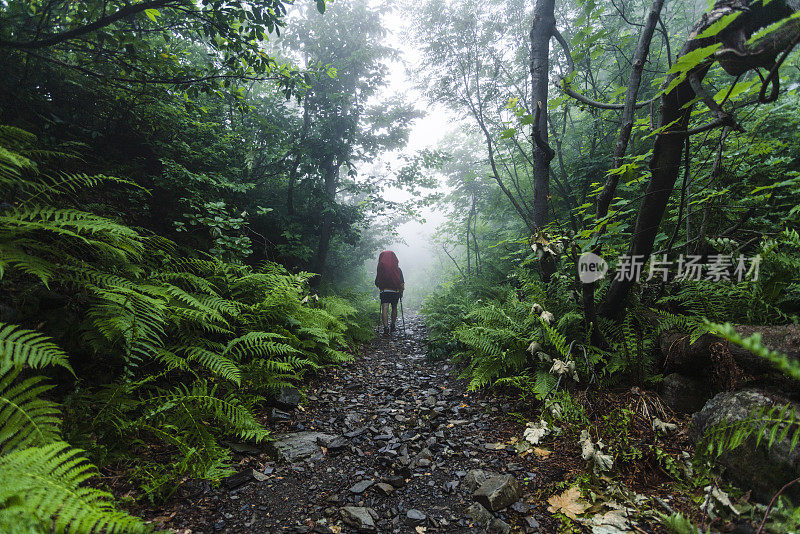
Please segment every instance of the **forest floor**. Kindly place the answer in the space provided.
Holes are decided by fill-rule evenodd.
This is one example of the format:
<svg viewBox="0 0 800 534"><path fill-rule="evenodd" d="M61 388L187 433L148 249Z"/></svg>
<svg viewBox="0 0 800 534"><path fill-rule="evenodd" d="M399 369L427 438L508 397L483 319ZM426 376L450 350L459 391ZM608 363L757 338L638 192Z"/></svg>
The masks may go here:
<svg viewBox="0 0 800 534"><path fill-rule="evenodd" d="M467 392L465 381L458 379L451 362L426 359L424 326L419 316L407 317L405 334L399 331L391 337L378 336L347 366L330 368L316 375L304 389L305 399L284 421L269 422L275 439L270 452L244 445L234 446L240 478L230 479L217 488L186 481L163 507L136 511L161 527L184 533L360 532L485 532L485 521L493 521L491 532L563 532L563 520L547 511L548 499L569 487L569 483L586 472L579 444L570 439L522 456L514 445L523 433L526 407L521 401ZM475 512L473 492L488 473L513 475L521 487L521 498L489 516Z"/></svg>

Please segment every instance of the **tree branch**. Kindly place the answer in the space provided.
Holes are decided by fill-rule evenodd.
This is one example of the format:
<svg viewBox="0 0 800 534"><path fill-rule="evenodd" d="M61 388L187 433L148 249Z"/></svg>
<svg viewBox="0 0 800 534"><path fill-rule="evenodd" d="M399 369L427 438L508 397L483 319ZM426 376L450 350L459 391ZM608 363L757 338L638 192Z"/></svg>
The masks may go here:
<svg viewBox="0 0 800 534"><path fill-rule="evenodd" d="M6 41L0 40L0 48L13 48L23 50L44 48L90 33L120 20L129 16L134 15L149 9L163 7L171 3L176 3L176 0L151 0L151 1L128 5L111 14L102 17L93 22L77 28L41 39L30 41Z"/></svg>

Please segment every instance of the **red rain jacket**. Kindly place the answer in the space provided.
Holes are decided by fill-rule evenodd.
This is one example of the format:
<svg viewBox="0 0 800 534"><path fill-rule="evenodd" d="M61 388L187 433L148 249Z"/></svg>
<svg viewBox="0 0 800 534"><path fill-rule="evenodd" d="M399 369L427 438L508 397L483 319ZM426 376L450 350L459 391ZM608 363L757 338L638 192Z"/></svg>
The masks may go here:
<svg viewBox="0 0 800 534"><path fill-rule="evenodd" d="M375 284L381 290L388 290L401 291L404 281L402 271L399 267L399 260L394 252L388 250L380 253Z"/></svg>

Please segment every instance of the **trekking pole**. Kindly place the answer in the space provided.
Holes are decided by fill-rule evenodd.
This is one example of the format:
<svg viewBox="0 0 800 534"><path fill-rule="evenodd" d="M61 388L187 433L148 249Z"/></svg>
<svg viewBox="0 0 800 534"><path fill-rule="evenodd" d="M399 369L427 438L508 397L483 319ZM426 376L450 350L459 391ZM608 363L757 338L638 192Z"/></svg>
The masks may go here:
<svg viewBox="0 0 800 534"><path fill-rule="evenodd" d="M400 298L400 304L402 323L403 334L405 337L406 332L405 327L404 315L403 311L402 296Z"/></svg>

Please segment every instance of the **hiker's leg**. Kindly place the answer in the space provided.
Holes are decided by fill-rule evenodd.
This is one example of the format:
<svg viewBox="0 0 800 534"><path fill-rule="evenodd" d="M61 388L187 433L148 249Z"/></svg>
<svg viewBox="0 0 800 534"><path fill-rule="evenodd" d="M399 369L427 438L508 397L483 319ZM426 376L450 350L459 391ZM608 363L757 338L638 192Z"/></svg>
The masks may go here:
<svg viewBox="0 0 800 534"><path fill-rule="evenodd" d="M396 322L397 316L397 302L393 302L395 303L392 303L391 316L391 322L393 326Z"/></svg>
<svg viewBox="0 0 800 534"><path fill-rule="evenodd" d="M388 327L388 317L389 303L387 302L382 302L381 305L381 310L382 324L384 328Z"/></svg>

